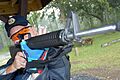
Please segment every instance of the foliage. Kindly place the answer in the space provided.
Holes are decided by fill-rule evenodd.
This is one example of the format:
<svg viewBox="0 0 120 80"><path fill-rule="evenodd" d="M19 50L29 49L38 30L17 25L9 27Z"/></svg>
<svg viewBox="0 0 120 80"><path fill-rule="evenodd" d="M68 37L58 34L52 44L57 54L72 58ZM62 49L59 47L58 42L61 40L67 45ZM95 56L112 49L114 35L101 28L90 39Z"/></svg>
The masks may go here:
<svg viewBox="0 0 120 80"><path fill-rule="evenodd" d="M5 47L10 45L11 43L8 37L7 36L6 31L4 27L4 23L0 22L0 49L1 49Z"/></svg>
<svg viewBox="0 0 120 80"><path fill-rule="evenodd" d="M76 13L80 16L79 17L82 25L83 23L85 27L88 26L90 28L97 26L108 24L118 21L120 18L119 19L120 15L119 17L120 10L119 6L111 6L111 3L113 3L107 0L55 0L53 6L59 8L61 12L61 15L67 16L67 13L72 10L73 11L78 12ZM112 0L110 0L114 2L114 5L118 5L119 1L119 0L116 1ZM62 18L64 18L63 16Z"/></svg>
<svg viewBox="0 0 120 80"><path fill-rule="evenodd" d="M8 46L5 46L4 48L0 50L0 54L7 53L9 51Z"/></svg>
<svg viewBox="0 0 120 80"><path fill-rule="evenodd" d="M37 27L37 28L39 31L38 27L39 28L42 26L48 27L47 28L48 31L52 31L62 28L58 26L59 22L58 17L60 15L55 13L60 11L56 8L51 6L51 4L50 4L44 8L43 10L31 12L28 16L28 21L29 19L30 23L36 27Z"/></svg>

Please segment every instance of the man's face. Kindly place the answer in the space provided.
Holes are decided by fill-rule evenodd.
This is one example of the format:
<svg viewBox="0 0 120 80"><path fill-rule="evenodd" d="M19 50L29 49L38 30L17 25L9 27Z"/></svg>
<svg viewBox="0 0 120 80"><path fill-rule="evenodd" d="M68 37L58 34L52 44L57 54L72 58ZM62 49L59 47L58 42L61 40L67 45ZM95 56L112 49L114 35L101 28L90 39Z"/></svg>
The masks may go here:
<svg viewBox="0 0 120 80"><path fill-rule="evenodd" d="M37 36L38 35L36 30L34 29L36 28L24 26L16 26L14 27L10 30L10 37L15 44L19 43L20 39L21 40L20 36L22 36L22 39L26 40L27 39L31 37Z"/></svg>

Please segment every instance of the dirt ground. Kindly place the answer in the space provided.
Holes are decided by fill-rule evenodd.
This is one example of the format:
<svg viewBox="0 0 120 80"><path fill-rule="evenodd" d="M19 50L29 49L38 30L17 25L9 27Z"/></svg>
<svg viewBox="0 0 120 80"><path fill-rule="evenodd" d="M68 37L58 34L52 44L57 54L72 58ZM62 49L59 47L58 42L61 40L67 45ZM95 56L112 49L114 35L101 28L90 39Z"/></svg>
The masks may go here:
<svg viewBox="0 0 120 80"><path fill-rule="evenodd" d="M73 80L116 80L120 80L120 69L118 68L110 69L106 68L102 67L104 68L96 68L85 70L80 71L77 73L76 73L71 77L73 78L74 78L74 79L70 79ZM75 77L76 75L76 79L75 78ZM82 78L80 78L80 77L81 77ZM84 78L83 79L83 77L84 77ZM86 79L86 77L87 77L87 78ZM78 79L78 78L79 78L79 79Z"/></svg>

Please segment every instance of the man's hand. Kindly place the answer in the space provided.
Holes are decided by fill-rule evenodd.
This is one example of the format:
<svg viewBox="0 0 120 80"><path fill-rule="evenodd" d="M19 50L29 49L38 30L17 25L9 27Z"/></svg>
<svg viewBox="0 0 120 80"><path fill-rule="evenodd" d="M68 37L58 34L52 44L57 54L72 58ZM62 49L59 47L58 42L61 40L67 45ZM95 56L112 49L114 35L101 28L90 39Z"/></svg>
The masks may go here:
<svg viewBox="0 0 120 80"><path fill-rule="evenodd" d="M22 52L18 52L15 57L15 59L12 65L17 69L24 68L25 68L27 62L25 58L25 56Z"/></svg>
<svg viewBox="0 0 120 80"><path fill-rule="evenodd" d="M7 68L6 73L8 73L6 74L11 73L17 70L18 69L25 68L26 66L27 60L26 62L25 55L21 52L17 52L17 53L14 60L13 64L12 64Z"/></svg>

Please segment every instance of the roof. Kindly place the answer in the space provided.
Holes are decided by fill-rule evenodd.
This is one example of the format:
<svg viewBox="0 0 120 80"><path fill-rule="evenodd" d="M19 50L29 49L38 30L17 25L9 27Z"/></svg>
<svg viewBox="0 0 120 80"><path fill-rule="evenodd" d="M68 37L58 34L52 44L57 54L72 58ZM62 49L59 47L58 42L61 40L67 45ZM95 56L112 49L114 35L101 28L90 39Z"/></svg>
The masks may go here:
<svg viewBox="0 0 120 80"><path fill-rule="evenodd" d="M18 5L19 1L18 3L19 0L0 0L0 15L13 15L18 13L19 9L19 3ZM27 3L28 7L27 12L40 10L41 9L45 7L48 3L52 1L53 0L28 0L28 5Z"/></svg>

